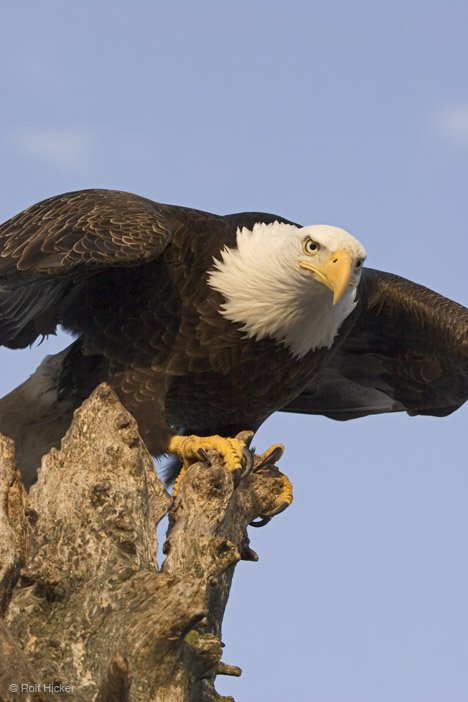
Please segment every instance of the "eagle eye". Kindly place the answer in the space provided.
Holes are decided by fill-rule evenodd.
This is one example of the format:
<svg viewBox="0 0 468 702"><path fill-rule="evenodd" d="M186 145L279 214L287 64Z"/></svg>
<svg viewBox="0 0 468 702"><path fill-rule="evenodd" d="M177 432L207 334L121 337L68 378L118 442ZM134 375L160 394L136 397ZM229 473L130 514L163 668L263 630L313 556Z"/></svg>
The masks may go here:
<svg viewBox="0 0 468 702"><path fill-rule="evenodd" d="M358 259L355 263L355 267L356 269L360 269L362 266L364 262L364 259Z"/></svg>
<svg viewBox="0 0 468 702"><path fill-rule="evenodd" d="M320 248L320 245L315 241L309 238L307 238L304 242L303 247L306 254L311 255L312 255L318 252Z"/></svg>

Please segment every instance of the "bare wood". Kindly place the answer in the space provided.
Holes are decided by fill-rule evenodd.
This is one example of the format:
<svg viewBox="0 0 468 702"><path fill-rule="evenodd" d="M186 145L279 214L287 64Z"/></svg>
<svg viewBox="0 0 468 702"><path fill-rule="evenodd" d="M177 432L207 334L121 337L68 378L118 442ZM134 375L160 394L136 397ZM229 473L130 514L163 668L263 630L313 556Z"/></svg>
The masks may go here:
<svg viewBox="0 0 468 702"><path fill-rule="evenodd" d="M4 616L7 608L13 587L18 578L20 568L23 562L23 555L25 535L25 508L26 492L22 484L19 472L16 467L15 460L15 451L13 441L0 435L0 458L2 467L0 473L0 611L0 617Z"/></svg>
<svg viewBox="0 0 468 702"><path fill-rule="evenodd" d="M151 459L138 434L136 424L107 385L101 385L79 409L59 451L54 449L44 459L38 481L27 496L14 465L12 442L1 442L0 491L0 601L8 628L0 629L0 648L16 658L19 666L15 671L0 663L0 699L10 699L7 684L31 681L73 686L72 700L123 701L205 702L222 699L214 688L216 674L240 675L240 668L221 662L221 627L235 565L240 559L257 560L250 548L246 529L249 521L270 508L281 487L281 474L271 465L251 474L235 488L232 477L220 464L216 453L210 454L211 466L201 463L192 466L182 481L174 504L155 473ZM169 512L169 526L163 567L157 568L156 524Z"/></svg>

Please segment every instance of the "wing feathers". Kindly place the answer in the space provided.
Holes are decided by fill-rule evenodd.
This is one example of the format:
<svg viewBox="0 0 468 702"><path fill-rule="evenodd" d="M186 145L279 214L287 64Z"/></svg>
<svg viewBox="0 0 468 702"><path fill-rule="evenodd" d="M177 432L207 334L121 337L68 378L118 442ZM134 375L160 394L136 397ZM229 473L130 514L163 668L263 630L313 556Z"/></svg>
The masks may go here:
<svg viewBox="0 0 468 702"><path fill-rule="evenodd" d="M126 269L148 263L158 257L181 227L204 235L212 220L220 233L261 221L281 219L273 215L245 213L220 217L192 210L161 205L133 194L106 190L88 190L57 196L36 204L0 226L0 343L16 348L31 343L37 335L50 333L61 320L72 297L88 278L113 268ZM405 410L411 414L449 414L468 398L468 310L426 288L394 275L368 269L363 271L357 308L343 325L332 356L301 395L286 407L286 411L320 413L340 420L373 413ZM174 248L173 256L192 256L186 248Z"/></svg>
<svg viewBox="0 0 468 702"><path fill-rule="evenodd" d="M162 205L132 194L106 190L88 190L56 196L32 206L0 226L0 276L33 270L51 275L65 275L77 269L97 269L110 267L138 265L156 258L170 241L171 227Z"/></svg>
<svg viewBox="0 0 468 702"><path fill-rule="evenodd" d="M73 294L73 288L89 276L114 267L125 268L140 265L157 258L171 240L172 230L168 215L170 208L132 194L106 190L88 190L56 196L32 206L0 226L0 343L13 348L23 347L33 342L38 335L52 333L61 319L61 314Z"/></svg>
<svg viewBox="0 0 468 702"><path fill-rule="evenodd" d="M350 330L338 345L327 366L320 371L303 393L285 407L284 411L323 414L335 419L349 419L376 413L406 410L410 414L441 416L449 414L462 405L468 397L468 309L426 288L394 275L368 269L364 272L359 294L359 304L351 320Z"/></svg>
<svg viewBox="0 0 468 702"><path fill-rule="evenodd" d="M63 299L65 291L69 284L66 280L57 281L53 279L27 282L10 282L4 285L0 285L0 343L10 348L22 348L33 343L38 336L53 333L58 322L57 306Z"/></svg>

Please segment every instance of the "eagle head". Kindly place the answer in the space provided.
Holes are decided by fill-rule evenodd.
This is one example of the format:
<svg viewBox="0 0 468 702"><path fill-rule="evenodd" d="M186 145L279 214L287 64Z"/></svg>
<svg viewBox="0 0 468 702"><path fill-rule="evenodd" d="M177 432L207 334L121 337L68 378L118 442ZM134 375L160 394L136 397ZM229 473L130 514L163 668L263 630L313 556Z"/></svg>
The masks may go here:
<svg viewBox="0 0 468 702"><path fill-rule="evenodd" d="M220 252L220 259L214 258L214 268L208 272L208 284L225 298L219 308L219 313L238 325L246 336L258 340L270 338L287 346L294 356L301 358L310 350L331 346L342 323L356 306L356 292L366 254L364 247L357 239L343 229L326 225L314 225L303 227L277 222L270 224L258 223L250 230L246 228L237 229L236 247L224 247Z"/></svg>

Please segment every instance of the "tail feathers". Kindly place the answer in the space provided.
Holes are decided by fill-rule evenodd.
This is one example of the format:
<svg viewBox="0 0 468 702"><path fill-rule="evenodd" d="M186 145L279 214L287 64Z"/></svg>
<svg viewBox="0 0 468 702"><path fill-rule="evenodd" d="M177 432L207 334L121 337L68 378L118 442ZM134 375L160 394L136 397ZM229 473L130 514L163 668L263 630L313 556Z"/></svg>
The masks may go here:
<svg viewBox="0 0 468 702"><path fill-rule="evenodd" d="M17 460L25 485L30 486L36 479L42 456L53 447L58 447L62 438L69 426L75 405L72 399L59 397L60 379L64 362L73 345L61 352L45 358L30 378L0 400L0 433L10 437L15 441Z"/></svg>
<svg viewBox="0 0 468 702"><path fill-rule="evenodd" d="M74 411L91 393L97 385L108 377L107 362L103 357L83 355L81 339L79 339L59 353L46 357L29 379L0 400L0 433L10 437L15 441L17 462L22 473L24 484L28 486L35 482L42 457L53 447L59 447L60 442L70 425Z"/></svg>

